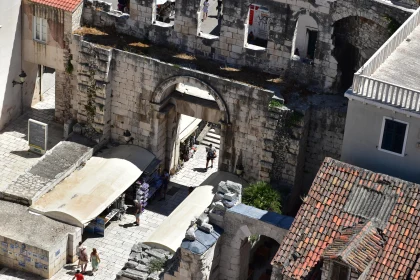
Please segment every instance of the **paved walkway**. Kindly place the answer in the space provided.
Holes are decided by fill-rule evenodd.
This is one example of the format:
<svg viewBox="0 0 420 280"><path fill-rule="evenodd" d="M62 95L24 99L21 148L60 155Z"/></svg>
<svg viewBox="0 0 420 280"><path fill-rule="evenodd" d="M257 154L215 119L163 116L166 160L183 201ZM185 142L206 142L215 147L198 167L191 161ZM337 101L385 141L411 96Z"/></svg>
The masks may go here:
<svg viewBox="0 0 420 280"><path fill-rule="evenodd" d="M217 8L216 10L217 4L217 0L209 0L210 7L209 5L209 7L208 18L202 22L201 27L201 32L204 33L213 35L218 36L220 35L220 26L219 21L217 18Z"/></svg>
<svg viewBox="0 0 420 280"><path fill-rule="evenodd" d="M20 175L27 169L33 165L39 160L41 156L28 152L29 148L27 139L28 123L29 118L37 120L49 124L48 135L48 149L50 149L63 139L63 128L61 125L54 123L55 93L54 86L44 93L44 100L38 103L28 110L22 115L7 126L0 132L0 190L4 190L7 185Z"/></svg>
<svg viewBox="0 0 420 280"><path fill-rule="evenodd" d="M115 275L120 271L128 260L131 248L134 244L145 240L184 199L188 194L187 188L183 187L170 185L166 201L153 200L145 210L141 216L140 221L140 226L133 226L135 219L133 212L133 208L129 208L127 214L123 216L121 221L111 221L108 227L106 228L104 237L88 238L82 243L87 246L89 253L94 247L98 250L101 260L98 272L96 272L94 276L88 275L84 279L101 280L110 280L115 279ZM20 279L31 280L40 280L44 278L38 276L10 269L2 272L0 267L0 280L16 280ZM50 280L59 280L72 279L76 268L76 264L68 264L54 276ZM87 271L90 273L91 267L89 263Z"/></svg>
<svg viewBox="0 0 420 280"><path fill-rule="evenodd" d="M205 168L206 164L206 146L202 145L198 145L198 149L194 155L191 159L184 163L184 167L176 174L171 177L170 181L177 184L184 186L198 186L208 178L209 176L217 171L219 155L219 151L216 149L217 157L214 161L213 168L209 168L206 172ZM211 164L209 162L209 167Z"/></svg>

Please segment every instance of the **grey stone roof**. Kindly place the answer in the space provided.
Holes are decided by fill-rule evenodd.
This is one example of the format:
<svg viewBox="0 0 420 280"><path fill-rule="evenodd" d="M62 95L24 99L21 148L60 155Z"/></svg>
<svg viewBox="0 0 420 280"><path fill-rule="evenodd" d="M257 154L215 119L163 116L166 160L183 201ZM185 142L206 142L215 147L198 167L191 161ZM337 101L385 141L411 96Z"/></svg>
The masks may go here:
<svg viewBox="0 0 420 280"><path fill-rule="evenodd" d="M62 241L70 233L74 233L77 228L51 219L44 216L29 213L27 207L17 204L5 201L0 201L0 236L2 236L22 243L49 251L55 249L58 243Z"/></svg>
<svg viewBox="0 0 420 280"><path fill-rule="evenodd" d="M285 216L277 213L259 209L254 207L243 204L239 204L228 210L228 211L240 214L263 221L284 229L289 229L294 221L293 217Z"/></svg>
<svg viewBox="0 0 420 280"><path fill-rule="evenodd" d="M195 230L195 234L196 240L192 241L185 239L182 241L181 246L183 248L191 251L192 253L201 255L202 254L207 251L210 247L214 245L219 238L223 232L223 229L217 226L218 225L213 225L213 230L211 233L207 233L199 229Z"/></svg>

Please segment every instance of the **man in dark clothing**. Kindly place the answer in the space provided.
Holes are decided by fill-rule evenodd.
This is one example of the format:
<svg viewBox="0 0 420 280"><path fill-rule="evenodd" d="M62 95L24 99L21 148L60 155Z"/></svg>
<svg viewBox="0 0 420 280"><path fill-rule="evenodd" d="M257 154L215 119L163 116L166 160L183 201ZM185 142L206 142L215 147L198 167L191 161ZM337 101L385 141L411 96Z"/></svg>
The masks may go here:
<svg viewBox="0 0 420 280"><path fill-rule="evenodd" d="M217 19L219 19L221 14L222 8L222 4L223 4L222 0L218 0L217 3L218 3L217 8Z"/></svg>
<svg viewBox="0 0 420 280"><path fill-rule="evenodd" d="M213 160L217 157L216 152L216 150L212 145L211 143L209 146L209 148L207 148L207 154L206 169L207 171L209 162L211 159L211 168L213 168Z"/></svg>

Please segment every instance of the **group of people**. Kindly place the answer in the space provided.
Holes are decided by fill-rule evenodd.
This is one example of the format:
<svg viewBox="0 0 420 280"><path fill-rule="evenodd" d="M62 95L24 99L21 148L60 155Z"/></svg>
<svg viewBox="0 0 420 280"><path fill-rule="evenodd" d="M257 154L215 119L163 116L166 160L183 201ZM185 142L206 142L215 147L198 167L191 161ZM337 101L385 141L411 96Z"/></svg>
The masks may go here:
<svg viewBox="0 0 420 280"><path fill-rule="evenodd" d="M78 257L78 268L75 275L73 279L79 280L83 280L85 276L83 276L86 272L87 266L90 260L92 267L92 274L98 270L98 268L100 261L99 253L97 252L96 248L93 248L92 251L89 257L86 246L82 245L82 242L79 242L79 245L76 251L76 253Z"/></svg>

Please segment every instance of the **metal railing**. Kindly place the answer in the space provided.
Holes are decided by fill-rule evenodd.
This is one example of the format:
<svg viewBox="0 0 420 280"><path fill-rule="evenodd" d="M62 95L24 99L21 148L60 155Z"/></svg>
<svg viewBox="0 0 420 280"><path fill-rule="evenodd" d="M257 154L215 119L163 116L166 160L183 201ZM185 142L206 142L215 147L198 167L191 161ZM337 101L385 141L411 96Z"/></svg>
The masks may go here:
<svg viewBox="0 0 420 280"><path fill-rule="evenodd" d="M379 67L392 53L410 34L420 23L420 8L418 8L402 25L378 50L355 74L353 80L353 93L357 95L368 97L388 104L415 111L419 111L419 92L405 87L396 85L368 77L376 71Z"/></svg>
<svg viewBox="0 0 420 280"><path fill-rule="evenodd" d="M353 87L353 92L358 95L382 102L382 103L412 111L419 112L420 108L420 92L418 91L403 87L393 84L378 80L374 78L369 77L362 75L358 75L357 78L358 80L357 87Z"/></svg>

